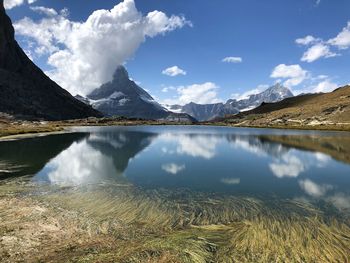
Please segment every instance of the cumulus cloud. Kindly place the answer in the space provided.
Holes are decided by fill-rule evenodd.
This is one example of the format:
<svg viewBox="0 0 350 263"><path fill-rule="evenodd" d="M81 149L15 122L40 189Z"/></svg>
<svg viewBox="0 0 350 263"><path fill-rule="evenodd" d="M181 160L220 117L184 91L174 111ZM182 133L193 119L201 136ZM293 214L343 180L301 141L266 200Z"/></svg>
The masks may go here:
<svg viewBox="0 0 350 263"><path fill-rule="evenodd" d="M310 35L307 36L303 38L300 38L296 39L296 41L295 42L300 45L307 45L312 44L319 41L319 39L314 37Z"/></svg>
<svg viewBox="0 0 350 263"><path fill-rule="evenodd" d="M277 78L286 79L284 83L285 87L291 87L296 86L303 82L304 80L308 78L308 72L301 67L301 66L297 64L293 65L279 64L281 65L276 66L270 76L272 78Z"/></svg>
<svg viewBox="0 0 350 263"><path fill-rule="evenodd" d="M321 43L314 45L307 50L303 55L301 59L301 61L308 62L310 63L323 57L326 58L334 57L338 55L337 54L333 52L330 51L330 47Z"/></svg>
<svg viewBox="0 0 350 263"><path fill-rule="evenodd" d="M180 165L173 163L168 163L170 164L166 164L162 165L162 169L168 173L175 175L184 170L187 167L184 165Z"/></svg>
<svg viewBox="0 0 350 263"><path fill-rule="evenodd" d="M302 55L301 61L309 62L310 63L315 61L321 58L328 58L342 55L334 52L330 49L335 47L341 50L348 49L350 46L350 20L347 24L337 36L326 41L320 38L316 38L310 35L303 38L296 39L296 43L300 45L304 45L306 46L311 45L306 52Z"/></svg>
<svg viewBox="0 0 350 263"><path fill-rule="evenodd" d="M347 24L347 26L343 28L343 30L334 38L329 40L328 43L339 48L340 49L346 49L350 47L350 20Z"/></svg>
<svg viewBox="0 0 350 263"><path fill-rule="evenodd" d="M51 8L49 8L41 6L33 6L35 7L31 7L29 8L35 12L43 14L49 16L54 16L58 15L57 11L55 9Z"/></svg>
<svg viewBox="0 0 350 263"><path fill-rule="evenodd" d="M128 60L148 37L154 37L187 25L192 25L182 16L168 16L160 11L153 11L143 16L136 8L134 0L125 0L109 10L96 10L83 22L70 21L64 12L52 17L46 17L39 21L34 21L29 18L22 19L14 24L17 34L27 37L35 41L37 45L35 51L37 55L48 54L48 63L53 69L47 72L50 77L73 94L79 93L85 95L102 84L110 80L116 67Z"/></svg>
<svg viewBox="0 0 350 263"><path fill-rule="evenodd" d="M24 2L24 0L4 0L4 5L5 9L11 9L15 7L23 4Z"/></svg>
<svg viewBox="0 0 350 263"><path fill-rule="evenodd" d="M23 0L4 0L4 5L5 9L9 9L8 10L21 5L27 2L29 4L31 4L37 1L35 0L27 0L29 1Z"/></svg>
<svg viewBox="0 0 350 263"><path fill-rule="evenodd" d="M241 63L243 61L241 57L224 57L226 58L222 59L222 62L229 63Z"/></svg>
<svg viewBox="0 0 350 263"><path fill-rule="evenodd" d="M316 93L325 92L331 92L338 88L338 84L332 82L328 79L319 83L315 86L313 87L312 91Z"/></svg>
<svg viewBox="0 0 350 263"><path fill-rule="evenodd" d="M167 75L173 77L180 75L186 75L187 73L187 72L177 66L172 66L174 67L170 67L162 71L162 74Z"/></svg>
<svg viewBox="0 0 350 263"><path fill-rule="evenodd" d="M209 82L201 84L195 84L187 86L181 86L176 88L178 96L172 99L168 99L164 101L164 104L173 104L184 105L192 102L200 104L204 104L217 103L222 101L218 98L217 90L219 87L215 83Z"/></svg>

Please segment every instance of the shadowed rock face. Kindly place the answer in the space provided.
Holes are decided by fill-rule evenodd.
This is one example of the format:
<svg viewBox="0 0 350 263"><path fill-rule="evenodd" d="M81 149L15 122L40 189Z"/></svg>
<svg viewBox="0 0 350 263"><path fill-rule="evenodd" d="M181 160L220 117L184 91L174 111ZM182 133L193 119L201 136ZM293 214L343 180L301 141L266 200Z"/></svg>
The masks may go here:
<svg viewBox="0 0 350 263"><path fill-rule="evenodd" d="M31 119L39 119L55 120L85 118L91 116L99 116L100 114L89 106L75 99L70 93L63 89L48 77L27 57L14 38L14 30L10 18L6 15L4 7L3 0L0 0L0 112L5 112L20 117L25 117Z"/></svg>

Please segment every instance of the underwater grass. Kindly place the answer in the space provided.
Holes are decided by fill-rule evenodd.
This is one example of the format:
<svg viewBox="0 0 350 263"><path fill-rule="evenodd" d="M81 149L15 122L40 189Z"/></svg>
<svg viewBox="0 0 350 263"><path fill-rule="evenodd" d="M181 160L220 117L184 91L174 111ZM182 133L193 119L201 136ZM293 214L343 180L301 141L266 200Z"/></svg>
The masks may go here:
<svg viewBox="0 0 350 263"><path fill-rule="evenodd" d="M30 243L34 249L40 248L43 252L35 255L35 259L47 262L58 260L76 262L244 262L350 262L350 223L348 215L337 217L332 216L323 209L313 204L294 200L284 200L230 196L224 196L185 191L147 190L138 189L128 184L91 186L84 188L41 187L33 192L33 184L25 191L22 183L19 193L14 198L13 183L0 184L1 200L0 235L20 238L26 228L42 224L44 234ZM0 251L0 255L10 254L10 259L15 258L9 251ZM61 231L46 232L53 229L56 223ZM55 236L71 239L55 239ZM5 195L7 188L10 195Z"/></svg>

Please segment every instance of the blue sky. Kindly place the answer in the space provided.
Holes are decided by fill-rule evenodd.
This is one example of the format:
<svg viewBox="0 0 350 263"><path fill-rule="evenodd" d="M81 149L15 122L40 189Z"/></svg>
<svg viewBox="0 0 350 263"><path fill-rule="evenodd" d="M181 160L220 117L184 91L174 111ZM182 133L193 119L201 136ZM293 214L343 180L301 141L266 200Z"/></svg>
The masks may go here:
<svg viewBox="0 0 350 263"><path fill-rule="evenodd" d="M170 103L186 103L190 101L201 103L209 103L239 97L262 90L278 81L286 85L295 93L329 91L338 86L350 83L350 0L344 0L271 0L267 1L255 0L214 1L192 0L135 0L135 10L128 0L129 4L124 6L123 18L110 18L108 11L98 15L98 19L94 19L94 23L103 23L108 16L108 23L112 24L135 22L136 17L128 16L136 10L140 16L138 25L126 32L115 29L106 38L103 31L97 38L75 37L82 32L93 35L96 29L87 29L86 21L95 10L111 9L124 1L108 0L78 0L70 1L38 0L30 4L23 0L8 0L8 13L16 26L18 40L20 44L39 66L61 85L72 93L85 93L109 78L114 63L125 63L131 77L160 101ZM62 25L59 29L51 30L52 25L61 23L73 27L74 22L79 22L79 31L68 32ZM84 39L91 39L95 44L83 50L75 45L85 45ZM147 14L159 10L164 16L152 16L152 21ZM44 44L43 37L47 34L56 39ZM92 52L101 53L101 57L90 57ZM42 7L55 9L57 13L50 12ZM51 35L74 34L71 37ZM11 2L18 2L18 6L9 6ZM168 76L165 72L172 73L177 76ZM57 72L57 67L67 68ZM122 10L121 5L115 10ZM165 70L175 66L173 70Z"/></svg>

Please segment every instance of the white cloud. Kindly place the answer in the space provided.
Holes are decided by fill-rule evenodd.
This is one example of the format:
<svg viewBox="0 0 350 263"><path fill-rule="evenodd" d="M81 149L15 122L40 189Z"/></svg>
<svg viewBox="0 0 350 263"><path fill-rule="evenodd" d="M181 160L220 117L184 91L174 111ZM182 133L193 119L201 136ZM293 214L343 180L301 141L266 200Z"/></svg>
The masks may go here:
<svg viewBox="0 0 350 263"><path fill-rule="evenodd" d="M23 4L24 2L24 0L4 0L4 5L5 9L11 9L15 7Z"/></svg>
<svg viewBox="0 0 350 263"><path fill-rule="evenodd" d="M39 21L34 21L29 18L25 18L15 23L16 33L35 40L37 44L35 50L37 54L49 54L48 63L54 69L47 72L50 77L73 94L79 93L85 95L103 83L110 80L116 67L130 58L147 37L154 37L184 26L192 24L181 16L169 16L159 11L153 11L144 16L136 9L134 0L125 0L109 10L96 10L83 22L70 21L65 15L66 11L56 16L43 19Z"/></svg>
<svg viewBox="0 0 350 263"><path fill-rule="evenodd" d="M303 38L300 38L296 39L296 41L295 42L300 45L307 45L312 44L321 40L310 35L307 36Z"/></svg>
<svg viewBox="0 0 350 263"><path fill-rule="evenodd" d="M192 102L200 104L204 104L217 103L222 101L217 97L217 91L218 87L215 83L209 82L205 82L207 83L199 84L195 84L187 86L182 86L177 88L178 97L172 99L168 99L163 102L163 104L167 104L171 105L173 104L184 105L189 103Z"/></svg>
<svg viewBox="0 0 350 263"><path fill-rule="evenodd" d="M328 43L339 48L340 49L346 49L350 47L350 20L347 24L347 26L343 28L343 30L334 38L329 40Z"/></svg>
<svg viewBox="0 0 350 263"><path fill-rule="evenodd" d="M162 169L168 173L175 175L184 170L187 167L184 165L180 165L173 163L168 163L170 164L166 164L162 165Z"/></svg>
<svg viewBox="0 0 350 263"><path fill-rule="evenodd" d="M41 6L33 6L35 7L30 7L30 9L38 13L39 13L49 16L57 16L58 14L56 10L52 8L49 8Z"/></svg>
<svg viewBox="0 0 350 263"><path fill-rule="evenodd" d="M241 63L243 61L241 57L224 57L226 58L222 59L222 62L231 63Z"/></svg>
<svg viewBox="0 0 350 263"><path fill-rule="evenodd" d="M296 43L302 45L313 45L302 55L301 61L305 61L310 63L317 60L321 58L328 58L342 55L331 51L331 47L336 47L341 50L346 49L350 47L350 20L342 30L335 38L330 39L327 41L321 40L323 39L312 37L314 36L309 35L303 38L296 39Z"/></svg>
<svg viewBox="0 0 350 263"><path fill-rule="evenodd" d="M246 92L239 94L241 93L237 93L231 94L231 98L233 99L240 100L248 99L249 97L249 96L253 95L258 94L269 88L269 85L265 84L260 84L262 85L258 85L258 87L254 89L246 91Z"/></svg>
<svg viewBox="0 0 350 263"><path fill-rule="evenodd" d="M270 76L272 78L278 78L287 79L284 83L285 86L288 87L296 86L303 82L304 80L308 78L308 73L307 71L302 69L300 65L297 64L293 65L289 65L281 64L277 66L276 66Z"/></svg>
<svg viewBox="0 0 350 263"><path fill-rule="evenodd" d="M172 66L174 67L170 67L162 71L162 74L167 75L172 77L180 75L186 75L187 73L187 72L177 66Z"/></svg>
<svg viewBox="0 0 350 263"><path fill-rule="evenodd" d="M337 56L337 54L333 52L331 52L329 46L319 43L309 48L303 55L301 59L301 61L309 62L310 63L323 57L328 58Z"/></svg>
<svg viewBox="0 0 350 263"><path fill-rule="evenodd" d="M337 88L339 87L338 84L332 82L328 79L319 83L314 87L313 87L312 91L316 93L325 92L331 92Z"/></svg>
<svg viewBox="0 0 350 263"><path fill-rule="evenodd" d="M35 0L27 0L29 1L21 0L4 0L4 5L5 9L9 9L8 10L21 5L27 2L28 4L32 4L37 1Z"/></svg>

